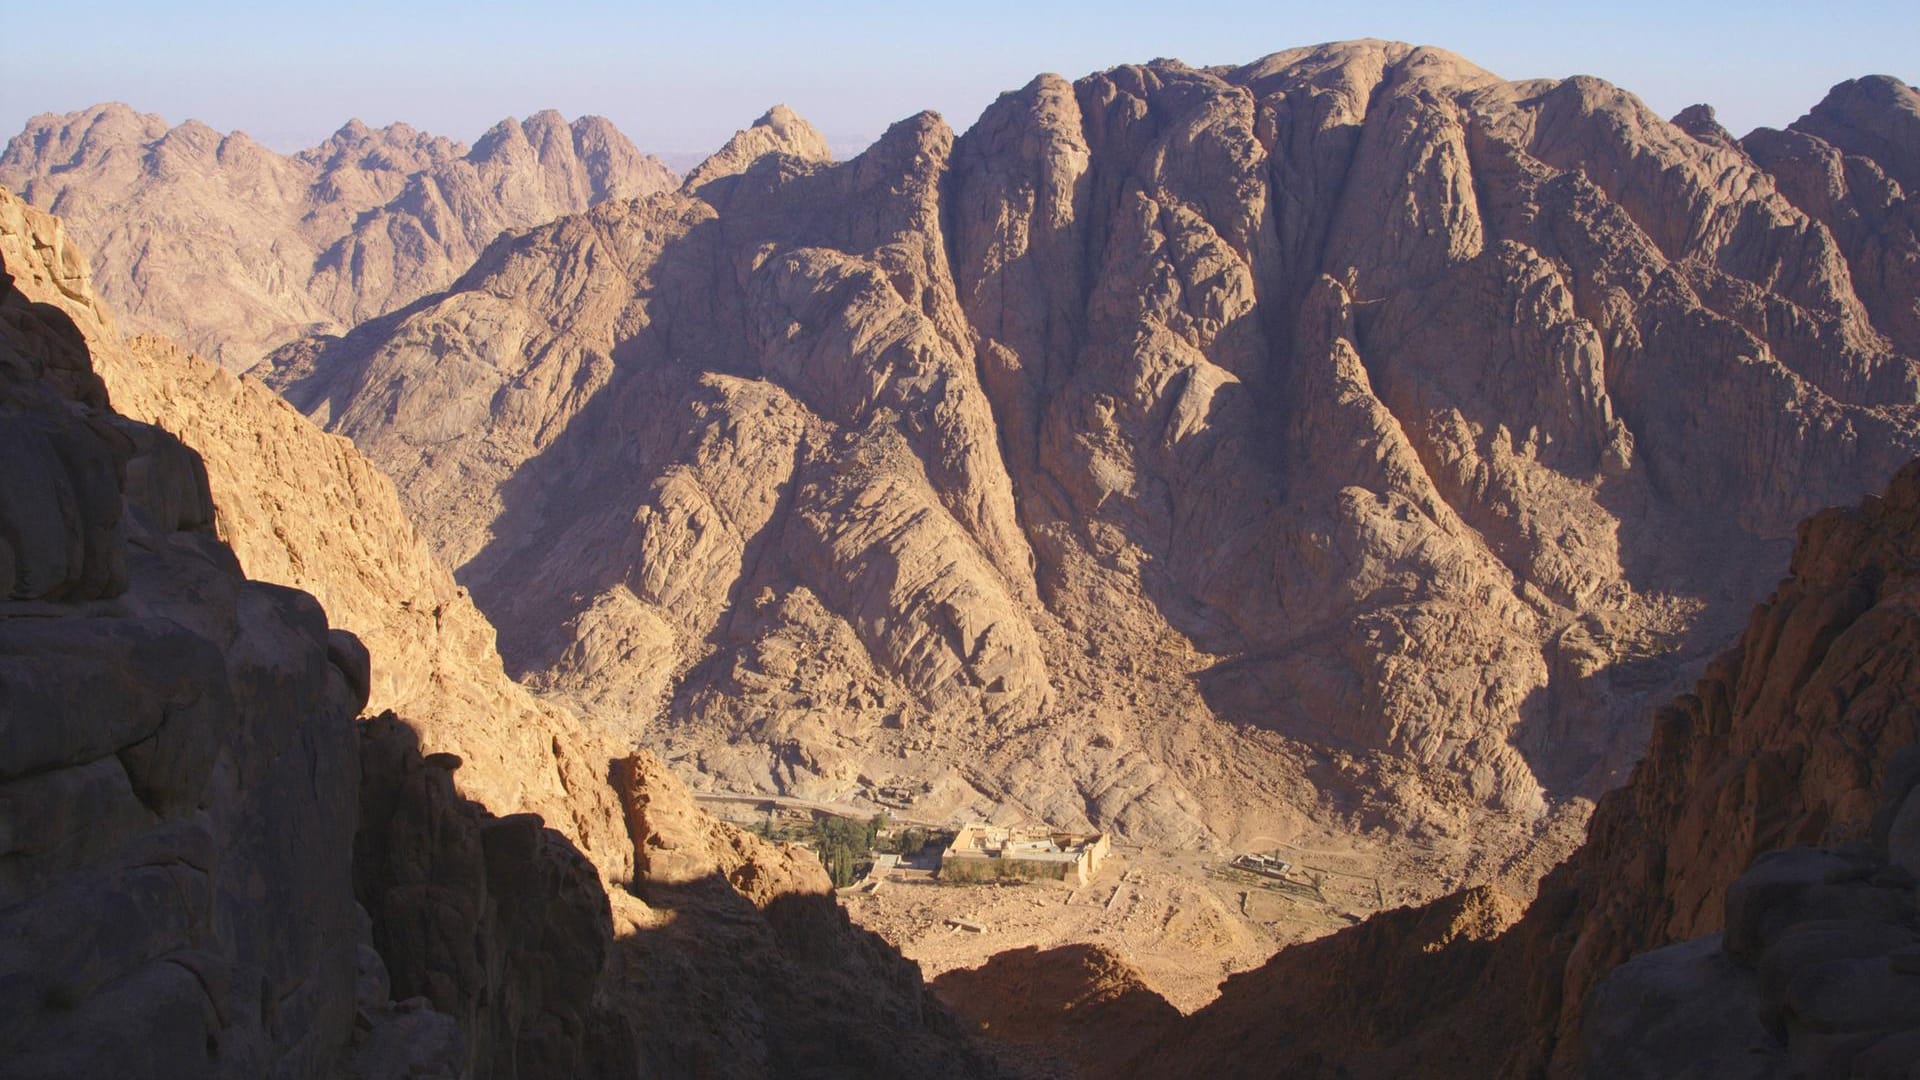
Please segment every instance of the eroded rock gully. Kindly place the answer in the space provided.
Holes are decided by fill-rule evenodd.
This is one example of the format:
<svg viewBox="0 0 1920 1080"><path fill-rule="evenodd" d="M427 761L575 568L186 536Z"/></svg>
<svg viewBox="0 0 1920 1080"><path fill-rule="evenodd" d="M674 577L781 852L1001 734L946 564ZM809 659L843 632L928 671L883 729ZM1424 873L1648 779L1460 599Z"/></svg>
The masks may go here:
<svg viewBox="0 0 1920 1080"><path fill-rule="evenodd" d="M396 479L408 512L497 627L510 671L621 737L638 736L711 784L835 799L899 780L925 783L924 813L990 813L1112 829L1149 844L1216 844L1294 834L1308 817L1418 841L1473 879L1528 881L1562 852L1528 855L1626 774L1656 703L1681 690L1763 590L1800 517L1874 489L1918 451L1909 144L1916 94L1890 79L1845 85L1790 131L1732 140L1701 110L1672 125L1595 78L1509 83L1436 49L1356 41L1277 54L1242 68L1123 67L1071 83L1049 75L1002 97L962 136L928 113L900 122L857 160L833 164L805 121L776 109L671 193L609 203L495 243L451 290L349 332L285 349L261 372L304 412L346 436Z"/></svg>

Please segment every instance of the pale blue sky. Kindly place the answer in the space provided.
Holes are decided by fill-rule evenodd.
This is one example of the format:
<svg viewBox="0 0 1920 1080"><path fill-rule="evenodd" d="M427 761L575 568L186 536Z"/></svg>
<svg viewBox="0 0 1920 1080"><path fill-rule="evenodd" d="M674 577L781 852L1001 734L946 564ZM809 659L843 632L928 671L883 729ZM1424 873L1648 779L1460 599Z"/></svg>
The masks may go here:
<svg viewBox="0 0 1920 1080"><path fill-rule="evenodd" d="M1243 62L1282 48L1370 35L1443 46L1509 78L1594 74L1633 90L1666 116L1695 101L1711 102L1734 132L1789 123L1840 79L1873 72L1920 79L1920 2L1792 3L1479 3L1421 4L1384 0L1315 3L1109 0L1104 3L976 2L918 8L902 2L743 2L722 6L549 0L536 4L479 0L309 5L221 2L59 4L36 0L10 6L0 78L0 138L14 133L31 114L117 99L175 122L193 117L285 150L314 143L352 116L377 125L398 119L469 142L496 119L548 108L609 116L643 148L681 157L711 148L773 103L785 101L814 122L844 151L876 135L895 119L932 107L963 130L996 95L1045 70L1071 76L1166 55L1197 65Z"/></svg>

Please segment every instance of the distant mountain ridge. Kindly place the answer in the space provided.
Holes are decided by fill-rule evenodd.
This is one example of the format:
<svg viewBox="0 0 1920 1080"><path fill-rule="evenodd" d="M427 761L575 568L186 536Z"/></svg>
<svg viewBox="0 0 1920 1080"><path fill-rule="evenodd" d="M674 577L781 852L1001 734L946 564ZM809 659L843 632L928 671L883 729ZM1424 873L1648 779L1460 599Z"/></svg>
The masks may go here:
<svg viewBox="0 0 1920 1080"><path fill-rule="evenodd" d="M640 151L609 121L591 115L569 122L553 111L501 121L469 146L398 123L374 130L354 119L317 146L288 156L268 150L241 132L223 134L193 119L175 126L121 104L102 104L70 114L35 116L0 154L0 182L39 208L60 214L94 259L95 284L133 330L162 333L233 369L245 369L274 347L306 333L341 331L446 286L501 232L530 227L608 199L638 197L678 186L676 174Z"/></svg>

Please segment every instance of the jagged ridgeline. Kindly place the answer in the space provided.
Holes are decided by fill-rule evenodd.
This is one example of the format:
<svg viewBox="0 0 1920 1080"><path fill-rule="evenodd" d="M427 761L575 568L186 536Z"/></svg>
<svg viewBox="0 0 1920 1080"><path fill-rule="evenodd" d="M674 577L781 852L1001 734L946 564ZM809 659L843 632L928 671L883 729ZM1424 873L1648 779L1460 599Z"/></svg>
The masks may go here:
<svg viewBox="0 0 1920 1080"><path fill-rule="evenodd" d="M304 334L341 330L448 286L501 231L526 228L602 201L671 189L679 179L658 160L640 153L608 120L588 116L569 123L552 111L498 123L471 147L397 123L377 130L352 120L319 145L289 156L271 152L240 132L222 134L194 120L170 128L161 118L112 103L72 114L36 116L0 155L0 182L36 206L60 214L94 260L94 284L132 330L164 334L237 370L252 365L271 349Z"/></svg>
<svg viewBox="0 0 1920 1080"><path fill-rule="evenodd" d="M928 784L932 814L992 808L1167 845L1283 832L1305 811L1424 840L1491 875L1570 797L1616 784L1639 749L1651 707L1684 686L1765 589L1801 516L1879 486L1920 448L1915 409L1912 89L1888 79L1845 84L1792 129L1733 140L1697 111L1676 127L1599 79L1507 82L1439 50L1365 41L1277 54L1243 68L1125 67L1070 83L1049 75L1001 98L961 137L931 114L902 121L857 159L835 164L805 122L776 109L671 193L608 203L495 243L452 289L350 332L284 349L261 372L297 406L354 442L395 478L411 516L497 626L510 671L613 731L638 736L720 785L836 798L894 778Z"/></svg>

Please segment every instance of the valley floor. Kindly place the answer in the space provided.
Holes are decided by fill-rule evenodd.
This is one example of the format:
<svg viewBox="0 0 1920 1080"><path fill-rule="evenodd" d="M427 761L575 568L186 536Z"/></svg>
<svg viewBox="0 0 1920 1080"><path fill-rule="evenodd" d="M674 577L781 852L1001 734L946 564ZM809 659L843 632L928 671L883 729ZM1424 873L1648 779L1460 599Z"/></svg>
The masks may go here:
<svg viewBox="0 0 1920 1080"><path fill-rule="evenodd" d="M1091 882L1079 887L1049 882L962 884L939 881L927 859L919 870L901 866L840 892L839 901L853 921L882 937L918 966L938 994L941 975L978 968L1001 954L1085 945L1105 950L1131 966L1145 985L1185 1014L1211 1003L1227 976L1257 967L1282 948L1319 938L1387 909L1422 904L1467 886L1486 883L1522 901L1530 898L1539 879L1581 841L1590 805L1579 799L1543 821L1531 845L1502 853L1466 834L1431 843L1386 835L1385 830L1347 831L1335 823L1313 822L1282 829L1280 835L1248 833L1234 837L1233 848L1181 849L1117 842ZM695 794L704 809L745 828L762 824L770 804L795 814L826 813L860 821L882 808L863 801L832 803L762 795L726 795L709 791ZM1281 882L1229 867L1235 852L1274 853L1295 867ZM951 829L974 815L945 816L927 809L919 818L897 817L896 823Z"/></svg>
<svg viewBox="0 0 1920 1080"><path fill-rule="evenodd" d="M1192 1012L1212 1001L1226 976L1258 966L1283 946L1316 938L1365 918L1376 910L1426 899L1452 888L1444 876L1409 881L1406 855L1367 841L1322 837L1273 848L1297 867L1287 882L1275 882L1225 867L1226 855L1117 846L1090 884L1078 888L1056 883L964 885L942 883L925 871L896 871L875 890L847 890L840 899L853 920L883 937L919 964L929 982L951 970L975 968L1004 951L1091 944L1105 947L1137 968L1146 982L1182 1012ZM982 928L977 933L951 924L955 918Z"/></svg>

